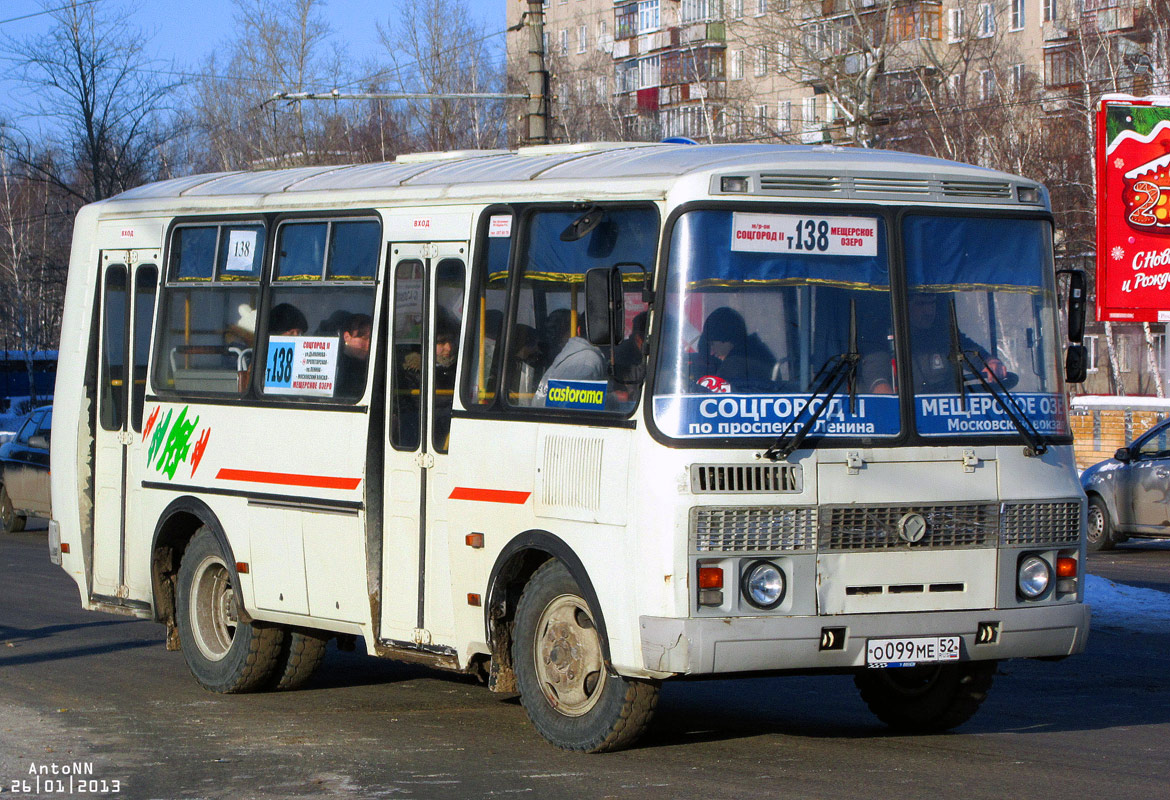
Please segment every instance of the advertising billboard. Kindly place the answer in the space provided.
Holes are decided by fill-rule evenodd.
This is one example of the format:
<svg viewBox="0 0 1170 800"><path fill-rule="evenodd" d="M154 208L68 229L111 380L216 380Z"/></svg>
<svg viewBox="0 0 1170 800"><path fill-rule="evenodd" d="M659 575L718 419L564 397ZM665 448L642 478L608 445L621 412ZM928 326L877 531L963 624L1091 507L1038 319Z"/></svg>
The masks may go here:
<svg viewBox="0 0 1170 800"><path fill-rule="evenodd" d="M1097 118L1097 280L1096 303L1097 319L1103 321L1170 322L1170 97L1133 97L1109 94L1102 99Z"/></svg>

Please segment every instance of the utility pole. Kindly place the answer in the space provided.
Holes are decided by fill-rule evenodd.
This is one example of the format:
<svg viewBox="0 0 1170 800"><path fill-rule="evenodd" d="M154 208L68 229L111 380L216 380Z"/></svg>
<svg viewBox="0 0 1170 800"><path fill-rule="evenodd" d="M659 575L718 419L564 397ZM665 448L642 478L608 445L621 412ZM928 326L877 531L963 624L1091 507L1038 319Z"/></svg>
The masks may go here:
<svg viewBox="0 0 1170 800"><path fill-rule="evenodd" d="M526 145L548 144L548 134L549 103L548 92L549 84L545 61L543 19L543 0L528 0L527 25L529 32L527 134Z"/></svg>

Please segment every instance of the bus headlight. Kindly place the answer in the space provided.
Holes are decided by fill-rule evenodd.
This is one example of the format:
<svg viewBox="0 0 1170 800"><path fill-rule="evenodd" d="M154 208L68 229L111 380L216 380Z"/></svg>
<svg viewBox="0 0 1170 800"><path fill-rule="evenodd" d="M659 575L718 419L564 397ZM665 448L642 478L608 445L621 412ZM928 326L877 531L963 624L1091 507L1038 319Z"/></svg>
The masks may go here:
<svg viewBox="0 0 1170 800"><path fill-rule="evenodd" d="M1028 556L1020 561L1017 582L1020 594L1027 599L1036 599L1045 593L1049 587L1051 580L1051 570L1047 562L1038 556Z"/></svg>
<svg viewBox="0 0 1170 800"><path fill-rule="evenodd" d="M786 582L783 571L773 563L766 561L755 561L742 573L741 590L744 596L753 606L765 610L775 608L785 598Z"/></svg>

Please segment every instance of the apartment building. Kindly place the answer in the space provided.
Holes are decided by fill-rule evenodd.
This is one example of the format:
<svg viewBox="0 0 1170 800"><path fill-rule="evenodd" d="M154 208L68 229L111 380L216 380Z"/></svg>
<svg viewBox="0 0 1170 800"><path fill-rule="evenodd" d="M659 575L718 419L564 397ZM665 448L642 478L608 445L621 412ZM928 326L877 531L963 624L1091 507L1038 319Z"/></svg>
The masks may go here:
<svg viewBox="0 0 1170 800"><path fill-rule="evenodd" d="M700 141L748 141L882 143L883 128L919 103L938 110L940 98L958 107L1041 89L1054 99L1088 79L1099 83L1109 74L1115 89L1144 92L1160 90L1149 81L1166 57L1165 27L1156 24L1158 0L550 0L543 4L546 48L553 98L554 131L571 140L614 137L652 139L683 135ZM522 76L528 33L519 28L528 5L512 0L507 5L509 55L514 77Z"/></svg>

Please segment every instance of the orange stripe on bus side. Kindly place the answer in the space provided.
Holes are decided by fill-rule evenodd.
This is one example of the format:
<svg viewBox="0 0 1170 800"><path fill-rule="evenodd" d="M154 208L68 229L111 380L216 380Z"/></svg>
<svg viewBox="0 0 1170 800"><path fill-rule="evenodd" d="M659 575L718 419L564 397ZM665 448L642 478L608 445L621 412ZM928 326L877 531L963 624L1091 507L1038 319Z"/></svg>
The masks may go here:
<svg viewBox="0 0 1170 800"><path fill-rule="evenodd" d="M448 499L513 504L525 504L531 495L531 492L470 488L466 487L454 487Z"/></svg>
<svg viewBox="0 0 1170 800"><path fill-rule="evenodd" d="M216 479L248 482L330 489L339 489L350 490L358 488L361 478L345 478L235 469L221 468L216 475Z"/></svg>

